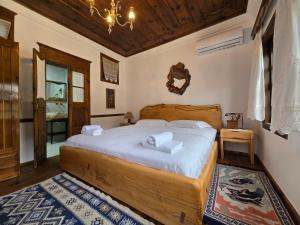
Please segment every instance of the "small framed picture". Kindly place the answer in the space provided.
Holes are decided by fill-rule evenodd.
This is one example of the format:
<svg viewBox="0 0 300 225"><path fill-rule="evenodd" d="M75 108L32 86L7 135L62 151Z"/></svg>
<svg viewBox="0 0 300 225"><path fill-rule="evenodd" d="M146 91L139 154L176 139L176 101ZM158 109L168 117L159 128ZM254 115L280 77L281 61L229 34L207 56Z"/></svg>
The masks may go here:
<svg viewBox="0 0 300 225"><path fill-rule="evenodd" d="M115 91L116 90L112 89L107 88L106 91L106 108L110 109L114 109L115 107Z"/></svg>
<svg viewBox="0 0 300 225"><path fill-rule="evenodd" d="M106 55L101 53L100 56L101 63L100 61L101 81L119 85L119 61L116 60Z"/></svg>

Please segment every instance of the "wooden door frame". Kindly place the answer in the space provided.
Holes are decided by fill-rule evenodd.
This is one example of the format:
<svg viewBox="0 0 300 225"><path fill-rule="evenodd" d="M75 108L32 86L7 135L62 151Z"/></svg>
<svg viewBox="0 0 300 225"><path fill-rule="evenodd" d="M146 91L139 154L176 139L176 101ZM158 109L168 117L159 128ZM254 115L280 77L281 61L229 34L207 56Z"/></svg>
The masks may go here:
<svg viewBox="0 0 300 225"><path fill-rule="evenodd" d="M70 74L72 71L82 71L86 77L85 77L87 82L85 90L85 102L87 110L87 119L89 124L90 122L90 83L90 63L92 62L74 55L70 54L49 46L39 43L38 42L39 51L34 49L33 54L34 58L37 53L40 59L45 60L45 67L47 63L64 67L68 69L68 121L70 121L70 116L72 119L72 115L70 115L70 95L72 98L72 94L69 90L69 86ZM37 89L37 80L36 73L37 69L35 64L34 68L34 78L33 76L34 84L33 92L34 94L34 108L36 103ZM70 134L70 129L68 124L68 137ZM38 137L36 133L34 136L35 140ZM39 124L34 123L35 130L37 125ZM37 162L35 157L35 167ZM37 147L35 144L35 148Z"/></svg>
<svg viewBox="0 0 300 225"><path fill-rule="evenodd" d="M91 61L87 60L71 54L62 51L57 49L38 42L40 52L44 57L46 61L49 61L55 64L68 66L70 67L69 74L71 70L72 71L76 71L84 73L86 75L87 83L85 90L86 91L85 96L87 96L85 100L87 103L87 107L88 111L87 114L90 115L91 105L90 100L90 67ZM90 124L90 116L88 118ZM69 109L69 104L68 106L68 111ZM70 91L69 94L70 96Z"/></svg>
<svg viewBox="0 0 300 225"><path fill-rule="evenodd" d="M44 57L38 50L34 49L33 50L33 114L34 120L33 118L34 131L33 129L34 137L34 166L36 169L38 162L39 162L47 158L45 154L40 155L39 152L45 152L46 150L46 136L44 128L45 128L46 120L42 125L42 129L38 129L41 128L41 122L40 120L44 120L43 118L47 115L45 115L40 119L40 115L37 113L41 110L41 106L42 100L37 98L37 94L38 80L37 78L38 74L37 62L37 58L44 61ZM43 132L41 133L37 131L39 130L43 130ZM43 106L42 110L44 111L45 109ZM43 145L39 143L44 142Z"/></svg>

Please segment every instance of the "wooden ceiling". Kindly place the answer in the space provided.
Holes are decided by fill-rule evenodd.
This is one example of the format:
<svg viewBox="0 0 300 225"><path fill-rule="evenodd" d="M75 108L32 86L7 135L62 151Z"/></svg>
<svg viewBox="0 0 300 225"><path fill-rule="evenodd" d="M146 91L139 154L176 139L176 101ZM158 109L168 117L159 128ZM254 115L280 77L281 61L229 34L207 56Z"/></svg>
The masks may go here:
<svg viewBox="0 0 300 225"><path fill-rule="evenodd" d="M14 0L17 2L78 33L118 53L124 56L130 56L173 40L183 36L213 25L242 14L246 12L248 0L121 0L122 7L121 11L123 15L127 14L129 6L134 6L137 18L132 32L128 26L124 27L114 26L111 35L108 34L107 27L103 20L96 16L91 17L88 8L79 0ZM97 9L110 8L110 0L95 0Z"/></svg>

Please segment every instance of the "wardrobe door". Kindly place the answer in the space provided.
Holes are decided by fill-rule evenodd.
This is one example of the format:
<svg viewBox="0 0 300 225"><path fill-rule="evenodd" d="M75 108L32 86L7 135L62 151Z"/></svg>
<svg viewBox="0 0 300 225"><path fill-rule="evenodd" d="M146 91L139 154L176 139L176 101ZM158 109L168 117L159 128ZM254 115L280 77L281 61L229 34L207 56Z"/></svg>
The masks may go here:
<svg viewBox="0 0 300 225"><path fill-rule="evenodd" d="M13 42L9 41L0 40L0 90L1 94L0 105L0 181L2 181L19 176L19 110L18 71L19 65L18 44Z"/></svg>

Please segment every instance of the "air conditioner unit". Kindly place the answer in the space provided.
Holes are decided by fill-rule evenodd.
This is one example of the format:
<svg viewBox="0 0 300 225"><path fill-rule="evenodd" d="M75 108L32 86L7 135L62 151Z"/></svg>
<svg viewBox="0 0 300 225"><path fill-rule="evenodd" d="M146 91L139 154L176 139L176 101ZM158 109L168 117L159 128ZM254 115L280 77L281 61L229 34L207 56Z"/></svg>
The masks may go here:
<svg viewBox="0 0 300 225"><path fill-rule="evenodd" d="M244 43L244 38L243 31L240 27L240 29L237 29L224 32L216 34L216 35L203 39L199 40L197 43L197 54L200 55L208 54L222 50L230 48L241 45Z"/></svg>

